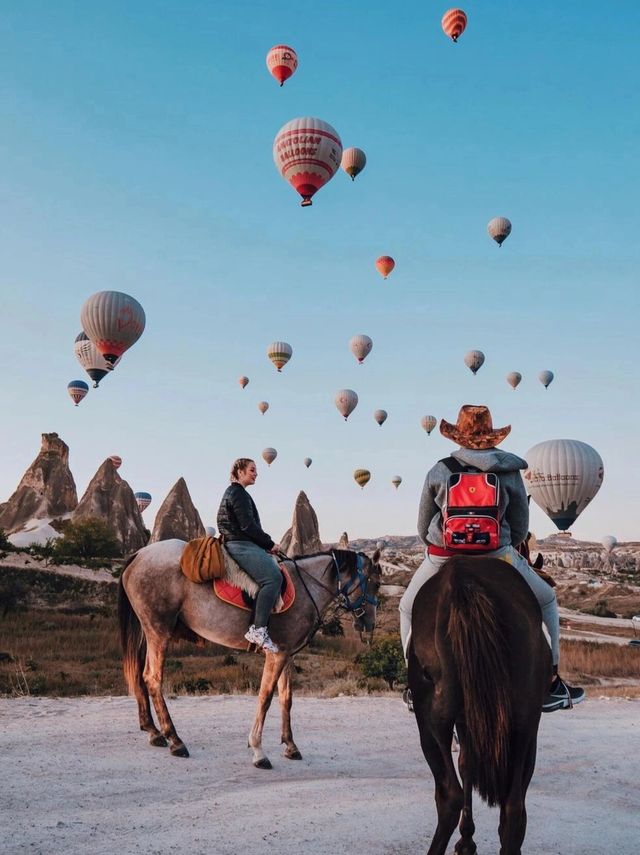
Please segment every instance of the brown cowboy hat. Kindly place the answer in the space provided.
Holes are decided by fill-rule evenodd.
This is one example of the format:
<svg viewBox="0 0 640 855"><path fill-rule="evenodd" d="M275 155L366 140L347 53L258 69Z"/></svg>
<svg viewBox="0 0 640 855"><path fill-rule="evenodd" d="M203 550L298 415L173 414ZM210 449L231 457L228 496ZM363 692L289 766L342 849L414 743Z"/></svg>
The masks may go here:
<svg viewBox="0 0 640 855"><path fill-rule="evenodd" d="M488 407L475 405L465 405L460 408L456 425L452 424L443 419L440 423L440 431L442 435L466 448L479 450L493 448L505 439L511 429L510 425L497 429L493 429L492 418Z"/></svg>

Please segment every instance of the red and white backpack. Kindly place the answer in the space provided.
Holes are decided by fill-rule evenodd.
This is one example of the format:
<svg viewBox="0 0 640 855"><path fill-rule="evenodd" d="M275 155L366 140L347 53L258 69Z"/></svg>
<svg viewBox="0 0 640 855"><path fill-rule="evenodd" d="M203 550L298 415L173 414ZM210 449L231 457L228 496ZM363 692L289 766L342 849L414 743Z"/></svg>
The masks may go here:
<svg viewBox="0 0 640 855"><path fill-rule="evenodd" d="M489 472L482 472L471 466L465 466L451 456L440 461L452 472L447 481L446 502L442 512L444 548L471 554L498 550L500 542L499 481L497 474Z"/></svg>

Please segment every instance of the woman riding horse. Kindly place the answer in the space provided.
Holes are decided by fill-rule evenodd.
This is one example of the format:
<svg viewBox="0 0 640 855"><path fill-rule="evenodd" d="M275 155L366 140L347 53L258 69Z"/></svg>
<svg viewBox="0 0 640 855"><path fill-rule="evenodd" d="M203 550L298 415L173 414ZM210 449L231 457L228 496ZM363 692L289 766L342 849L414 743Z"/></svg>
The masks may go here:
<svg viewBox="0 0 640 855"><path fill-rule="evenodd" d="M489 409L484 406L465 405L461 408L455 426L442 418L440 425L441 434L461 446L451 455L457 467L496 474L499 482L499 504L500 536L498 550L480 553L485 557L499 558L512 566L528 584L540 605L543 621L549 633L552 654L553 678L548 694L543 703L543 712L570 708L584 699L585 695L583 688L569 686L558 674L559 652L559 615L555 592L514 548L527 537L529 522L529 508L520 470L527 468L527 462L515 455L495 448L510 433L511 425L494 430ZM427 579L433 577L447 560L461 552L445 548L443 536L443 513L446 503L447 487L452 470L444 461L439 461L427 474L419 508L418 533L427 547L427 555L413 577L400 603L400 627L403 649L407 658L411 631L412 606L417 594ZM405 698L411 707L410 692Z"/></svg>

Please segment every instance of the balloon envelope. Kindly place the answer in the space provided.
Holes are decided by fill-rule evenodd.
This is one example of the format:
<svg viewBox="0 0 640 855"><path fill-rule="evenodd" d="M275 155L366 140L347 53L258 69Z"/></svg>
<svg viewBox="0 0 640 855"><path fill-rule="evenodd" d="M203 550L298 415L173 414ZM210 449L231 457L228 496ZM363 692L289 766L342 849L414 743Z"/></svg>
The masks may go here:
<svg viewBox="0 0 640 855"><path fill-rule="evenodd" d="M278 372L281 372L282 367L290 360L293 351L290 345L285 342L275 341L270 344L267 349L267 353L268 357L277 368Z"/></svg>
<svg viewBox="0 0 640 855"><path fill-rule="evenodd" d="M356 176L363 170L366 164L366 157L365 152L358 148L352 147L344 150L341 161L341 167L345 173L351 177L353 182Z"/></svg>
<svg viewBox="0 0 640 855"><path fill-rule="evenodd" d="M482 351L478 350L470 350L465 354L464 361L465 364L472 372L475 375L485 361L485 357Z"/></svg>
<svg viewBox="0 0 640 855"><path fill-rule="evenodd" d="M329 124L319 119L311 117L301 117L286 123L276 135L273 146L273 155L275 164L281 175L302 197L302 207L312 205L312 196L334 176L341 163L342 153L342 143L336 130Z"/></svg>
<svg viewBox="0 0 640 855"><path fill-rule="evenodd" d="M487 228L488 234L500 247L512 231L512 224L507 218L501 217L495 217L488 223Z"/></svg>
<svg viewBox="0 0 640 855"><path fill-rule="evenodd" d="M258 408L260 412L264 415L269 408L269 403L265 401L262 401L258 403Z"/></svg>
<svg viewBox="0 0 640 855"><path fill-rule="evenodd" d="M517 386L518 386L522 379L522 376L519 372L515 371L509 373L506 378L510 386L515 390Z"/></svg>
<svg viewBox="0 0 640 855"><path fill-rule="evenodd" d="M338 410L346 421L348 417L358 404L358 397L357 393L349 389L343 389L336 393L334 400L334 402Z"/></svg>
<svg viewBox="0 0 640 855"><path fill-rule="evenodd" d="M76 338L74 344L74 352L77 359L80 364L93 381L93 387L98 388L100 381L118 364L120 358L112 365L101 355L93 343L83 331Z"/></svg>
<svg viewBox="0 0 640 855"><path fill-rule="evenodd" d="M567 530L592 500L600 488L604 474L603 462L597 451L587 444L578 440L558 439L540 443L531 448L525 455L529 466L524 473L525 486L532 499L541 508L560 530Z"/></svg>
<svg viewBox="0 0 640 855"><path fill-rule="evenodd" d="M89 387L85 381L79 380L68 382L67 388L68 392L76 407L81 402L88 393Z"/></svg>
<svg viewBox="0 0 640 855"><path fill-rule="evenodd" d="M539 379L546 389L550 385L554 378L554 373L549 370L545 370L539 373Z"/></svg>
<svg viewBox="0 0 640 855"><path fill-rule="evenodd" d="M239 376L238 381L242 388L244 388L248 385L249 381L249 378L245 376Z"/></svg>
<svg viewBox="0 0 640 855"><path fill-rule="evenodd" d="M397 489L402 482L402 477L398 475L395 475L391 480L391 482L394 486Z"/></svg>
<svg viewBox="0 0 640 855"><path fill-rule="evenodd" d="M267 447L262 452L262 456L265 461L270 466L272 462L276 459L278 453L275 448Z"/></svg>
<svg viewBox="0 0 640 855"><path fill-rule="evenodd" d="M205 526L205 531L207 536L214 537L216 536L217 532L216 527L214 526Z"/></svg>
<svg viewBox="0 0 640 855"><path fill-rule="evenodd" d="M385 255L378 258L375 263L377 270L381 274L385 280L395 267L395 262L393 258Z"/></svg>
<svg viewBox="0 0 640 855"><path fill-rule="evenodd" d="M369 336L361 334L353 336L350 340L349 346L352 353L360 364L362 363L373 347L373 341Z"/></svg>
<svg viewBox="0 0 640 855"><path fill-rule="evenodd" d="M285 45L276 45L269 50L266 57L266 64L269 71L278 82L282 86L285 81L290 78L297 68L298 64L298 60L297 55L294 49Z"/></svg>
<svg viewBox="0 0 640 855"><path fill-rule="evenodd" d="M616 546L618 542L616 536L609 535L602 538L602 544L605 549L607 553L611 553Z"/></svg>
<svg viewBox="0 0 640 855"><path fill-rule="evenodd" d="M134 494L138 507L141 513L151 504L152 498L151 494L145 491L139 491Z"/></svg>
<svg viewBox="0 0 640 855"><path fill-rule="evenodd" d="M353 474L354 479L359 485L362 488L368 483L371 477L370 471L365 469L356 469Z"/></svg>
<svg viewBox="0 0 640 855"><path fill-rule="evenodd" d="M81 325L86 334L106 360L113 365L119 357L139 339L145 327L146 319L142 306L132 296L116 291L102 291L94 294L85 301L81 311Z"/></svg>
<svg viewBox="0 0 640 855"><path fill-rule="evenodd" d="M312 459L308 457L303 460L305 467L309 468L312 463Z"/></svg>
<svg viewBox="0 0 640 855"><path fill-rule="evenodd" d="M388 416L387 410L379 409L374 412L374 418L377 423L381 426L386 420Z"/></svg>
<svg viewBox="0 0 640 855"><path fill-rule="evenodd" d="M441 23L444 33L456 42L466 27L467 21L466 13L462 9L456 8L452 8L445 12L442 18Z"/></svg>
<svg viewBox="0 0 640 855"><path fill-rule="evenodd" d="M437 419L431 415L425 415L421 420L421 424L422 428L426 431L429 436L430 434L437 423Z"/></svg>

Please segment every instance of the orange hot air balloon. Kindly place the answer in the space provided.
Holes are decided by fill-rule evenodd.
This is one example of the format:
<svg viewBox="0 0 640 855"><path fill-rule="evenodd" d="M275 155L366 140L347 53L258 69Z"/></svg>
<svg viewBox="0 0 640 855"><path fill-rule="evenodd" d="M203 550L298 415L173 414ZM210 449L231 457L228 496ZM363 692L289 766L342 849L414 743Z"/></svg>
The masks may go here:
<svg viewBox="0 0 640 855"><path fill-rule="evenodd" d="M444 33L456 42L465 29L467 24L467 18L466 13L461 9L453 8L444 13L441 23Z"/></svg>
<svg viewBox="0 0 640 855"><path fill-rule="evenodd" d="M395 262L393 258L389 256L380 256L375 263L379 273L380 273L385 280L395 267Z"/></svg>
<svg viewBox="0 0 640 855"><path fill-rule="evenodd" d="M294 49L285 45L276 45L270 49L265 60L269 71L282 87L285 81L289 79L297 69L298 63L297 55Z"/></svg>
<svg viewBox="0 0 640 855"><path fill-rule="evenodd" d="M249 378L243 375L238 378L239 383L243 389L247 386L249 382Z"/></svg>

